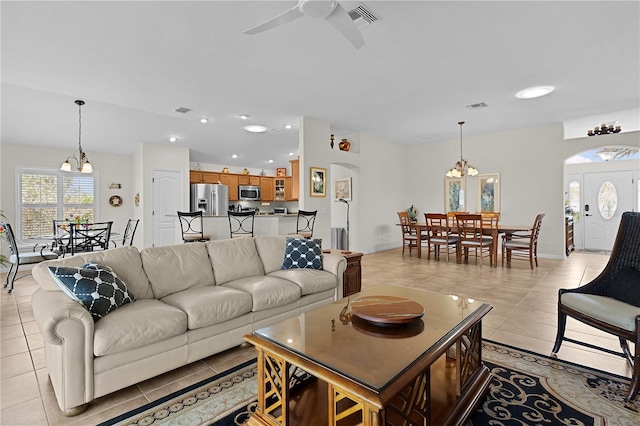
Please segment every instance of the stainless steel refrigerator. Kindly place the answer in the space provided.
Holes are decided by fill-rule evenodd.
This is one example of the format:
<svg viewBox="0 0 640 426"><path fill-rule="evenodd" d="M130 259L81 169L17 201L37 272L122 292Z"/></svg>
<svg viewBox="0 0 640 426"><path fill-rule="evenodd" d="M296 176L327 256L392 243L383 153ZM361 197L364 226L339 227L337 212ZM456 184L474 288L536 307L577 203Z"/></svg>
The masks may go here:
<svg viewBox="0 0 640 426"><path fill-rule="evenodd" d="M228 212L228 207L229 203L228 198L228 186L220 184L191 184L191 211L202 211L203 215L212 216L220 215L221 216L226 216Z"/></svg>

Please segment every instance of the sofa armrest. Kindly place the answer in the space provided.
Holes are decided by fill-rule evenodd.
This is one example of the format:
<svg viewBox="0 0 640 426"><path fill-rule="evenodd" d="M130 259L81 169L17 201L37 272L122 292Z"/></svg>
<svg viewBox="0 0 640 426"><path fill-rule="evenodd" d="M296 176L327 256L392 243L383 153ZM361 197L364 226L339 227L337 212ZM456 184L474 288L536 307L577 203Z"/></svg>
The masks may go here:
<svg viewBox="0 0 640 426"><path fill-rule="evenodd" d="M80 406L94 399L94 373L93 369L94 359L93 351L94 333L94 322L89 312L81 305L67 296L61 291L46 291L40 288L35 291L31 300L35 318L44 342L45 355L48 373L54 388L58 404L64 412Z"/></svg>
<svg viewBox="0 0 640 426"><path fill-rule="evenodd" d="M330 272L336 276L336 280L337 284L336 289L336 299L342 298L344 284L343 279L347 264L346 258L340 255L331 253L323 253L323 270Z"/></svg>

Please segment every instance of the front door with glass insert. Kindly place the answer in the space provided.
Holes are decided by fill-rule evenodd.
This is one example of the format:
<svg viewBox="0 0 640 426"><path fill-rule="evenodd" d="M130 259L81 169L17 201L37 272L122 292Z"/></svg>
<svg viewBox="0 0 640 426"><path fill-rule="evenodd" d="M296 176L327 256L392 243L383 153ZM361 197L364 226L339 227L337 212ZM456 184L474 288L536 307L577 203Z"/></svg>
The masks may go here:
<svg viewBox="0 0 640 426"><path fill-rule="evenodd" d="M633 183L631 171L616 171L618 172L584 173L584 194L585 202L583 207L584 219L584 250L611 250L615 240L622 213L633 210Z"/></svg>

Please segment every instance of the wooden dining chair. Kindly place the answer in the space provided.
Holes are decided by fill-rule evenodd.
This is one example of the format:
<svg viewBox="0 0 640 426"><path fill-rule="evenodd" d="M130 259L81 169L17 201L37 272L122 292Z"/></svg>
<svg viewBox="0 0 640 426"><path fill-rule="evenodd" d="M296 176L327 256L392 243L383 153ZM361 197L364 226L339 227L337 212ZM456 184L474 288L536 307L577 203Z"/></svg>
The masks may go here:
<svg viewBox="0 0 640 426"><path fill-rule="evenodd" d="M531 270L538 266L537 255L537 243L542 221L545 215L543 212L536 216L531 232L527 233L522 233L504 234L502 237L502 266L504 267L506 257L507 265L510 265L512 259L529 260Z"/></svg>
<svg viewBox="0 0 640 426"><path fill-rule="evenodd" d="M500 213L498 212L479 212L476 214L480 214L482 218L483 231L485 231L485 237L493 239L495 237L487 235L486 229L487 230L497 231L499 223ZM499 244L497 238L498 237L497 232L492 232L492 235L495 234L496 238L493 242L494 246L494 254Z"/></svg>
<svg viewBox="0 0 640 426"><path fill-rule="evenodd" d="M417 248L418 244L422 244L422 242L428 242L428 233L424 234L421 234L420 241L418 241L417 232L411 225L410 217L406 211L397 212L400 222L400 226L402 233L402 238L403 242L402 253L404 255L406 246L407 248L408 246L410 254L413 248Z"/></svg>
<svg viewBox="0 0 640 426"><path fill-rule="evenodd" d="M449 256L452 248L457 257L458 250L457 248L459 240L458 236L451 233L447 215L438 213L425 213L425 219L429 232L429 237L428 241L429 247L427 259L430 259L431 247L433 245L434 258L439 260L440 248L444 246L446 253L446 260L449 261Z"/></svg>
<svg viewBox="0 0 640 426"><path fill-rule="evenodd" d="M459 242L459 250L458 257L461 261L463 255L467 261L470 248L474 250L476 258L480 255L480 265L482 268L482 261L483 257L490 257L490 265L493 265L494 242L493 238L483 235L483 222L481 214L457 214L456 218Z"/></svg>

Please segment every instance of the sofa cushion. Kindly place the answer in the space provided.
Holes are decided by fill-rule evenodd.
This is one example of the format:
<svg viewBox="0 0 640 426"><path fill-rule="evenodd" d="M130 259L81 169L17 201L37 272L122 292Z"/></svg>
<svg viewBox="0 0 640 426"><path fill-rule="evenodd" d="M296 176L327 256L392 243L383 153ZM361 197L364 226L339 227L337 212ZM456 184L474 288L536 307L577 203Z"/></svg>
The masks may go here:
<svg viewBox="0 0 640 426"><path fill-rule="evenodd" d="M102 356L122 352L158 342L185 333L187 329L187 314L176 308L154 299L148 299L125 305L96 323L94 333L94 356Z"/></svg>
<svg viewBox="0 0 640 426"><path fill-rule="evenodd" d="M337 285L336 276L329 272L323 270L307 269L289 269L285 270L280 270L270 273L268 276L276 277L290 281L294 283L300 287L302 296L310 294L320 293L329 290L334 290Z"/></svg>
<svg viewBox="0 0 640 426"><path fill-rule="evenodd" d="M635 306L640 307L640 271L637 270L629 266L627 266L619 270L612 278L611 282L607 290L607 296L617 299Z"/></svg>
<svg viewBox="0 0 640 426"><path fill-rule="evenodd" d="M188 329L195 329L224 322L250 312L252 308L252 300L249 294L232 288L228 288L221 286L207 286L205 287L188 289L168 296L162 299L162 301L183 311L188 315Z"/></svg>
<svg viewBox="0 0 640 426"><path fill-rule="evenodd" d="M71 266L78 267L89 262L92 262L107 266L117 273L118 277L127 284L128 289L134 294L137 300L155 298L148 278L143 268L140 252L134 246L125 246L103 251L87 253L45 262L34 266L33 271L33 275L44 290L51 291L56 291L60 289L55 282L48 269L49 266Z"/></svg>
<svg viewBox="0 0 640 426"><path fill-rule="evenodd" d="M224 284L224 287L233 288L247 293L251 295L253 304L252 311L259 311L285 305L297 301L301 296L301 292L299 287L293 283L276 277L266 276L258 276L239 279Z"/></svg>
<svg viewBox="0 0 640 426"><path fill-rule="evenodd" d="M213 272L215 276L216 284L220 285L230 281L248 277L264 275L264 269L256 248L253 238L236 238L230 239L211 241L206 243L213 268Z"/></svg>
<svg viewBox="0 0 640 426"><path fill-rule="evenodd" d="M321 240L315 239L308 239L292 237L286 237L286 244L283 263L281 269L285 270L286 269L307 268L320 270L323 268L322 263L322 257Z"/></svg>
<svg viewBox="0 0 640 426"><path fill-rule="evenodd" d="M141 251L142 263L148 276L156 298L160 299L174 293L190 288L203 287L209 285L216 285L205 243L194 242L192 243L168 246L146 248Z"/></svg>
<svg viewBox="0 0 640 426"><path fill-rule="evenodd" d="M283 263L285 248L285 236L274 236L260 235L254 237L256 248L263 265L265 274L268 274L274 271L281 269Z"/></svg>
<svg viewBox="0 0 640 426"><path fill-rule="evenodd" d="M80 267L50 266L49 270L63 292L73 299L81 303L91 314L94 322L96 322L119 307L135 300L134 295L128 291L126 284L116 276L110 267L94 263L87 263Z"/></svg>

